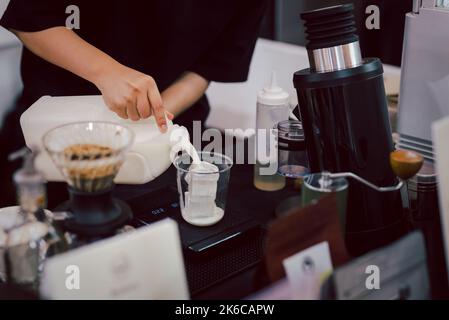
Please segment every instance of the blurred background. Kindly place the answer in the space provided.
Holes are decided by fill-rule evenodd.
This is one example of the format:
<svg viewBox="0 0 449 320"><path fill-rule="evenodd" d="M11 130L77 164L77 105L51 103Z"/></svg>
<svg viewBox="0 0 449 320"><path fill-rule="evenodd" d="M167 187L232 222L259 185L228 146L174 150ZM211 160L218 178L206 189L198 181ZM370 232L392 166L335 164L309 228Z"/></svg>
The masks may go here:
<svg viewBox="0 0 449 320"><path fill-rule="evenodd" d="M401 60L405 14L411 11L412 5L412 0L282 0L270 0L270 4L266 14L261 32L261 37L268 39L301 46L305 45L303 26L299 16L300 12L343 3L354 3L355 7L362 51L365 57L373 56L378 57L386 64L400 66ZM20 72L19 68L21 51L20 43L11 33L0 27L0 127L2 126L5 113L13 106L15 100L21 89ZM365 20L368 16L365 11L368 5L377 5L380 9L380 30L367 30L365 26ZM0 17L3 13L10 0L0 0ZM289 73L285 81L291 82ZM298 60L298 65L303 66Z"/></svg>

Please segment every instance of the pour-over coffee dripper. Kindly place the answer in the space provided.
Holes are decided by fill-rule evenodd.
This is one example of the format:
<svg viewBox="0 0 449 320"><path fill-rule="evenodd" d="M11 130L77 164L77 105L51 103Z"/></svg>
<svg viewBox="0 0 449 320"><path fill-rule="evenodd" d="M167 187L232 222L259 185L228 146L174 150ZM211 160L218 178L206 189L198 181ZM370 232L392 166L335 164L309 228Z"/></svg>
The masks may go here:
<svg viewBox="0 0 449 320"><path fill-rule="evenodd" d="M47 151L67 182L70 200L58 207L56 211L67 211L72 214L70 218L65 220L64 226L67 231L84 236L93 237L99 237L112 234L132 217L132 212L128 205L121 201L112 197L112 191L114 187L114 179L125 159L126 153L132 144L134 136L132 131L120 125L106 122L81 122L61 126L51 130L44 135L43 143Z"/></svg>

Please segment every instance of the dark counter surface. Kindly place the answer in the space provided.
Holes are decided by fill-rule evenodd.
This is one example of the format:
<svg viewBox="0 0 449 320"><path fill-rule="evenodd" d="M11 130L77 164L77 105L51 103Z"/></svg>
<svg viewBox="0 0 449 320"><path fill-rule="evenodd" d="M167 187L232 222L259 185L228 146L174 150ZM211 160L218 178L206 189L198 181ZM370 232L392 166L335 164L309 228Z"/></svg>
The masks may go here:
<svg viewBox="0 0 449 320"><path fill-rule="evenodd" d="M159 219L170 217L178 222L183 243L191 243L217 234L224 230L232 229L242 223L250 221L261 225L260 229L236 241L227 241L215 249L209 250L204 254L193 253L186 249L184 255L187 276L192 299L242 299L252 294L268 284L263 269L263 262L264 230L269 222L275 219L275 208L283 200L293 195L298 195L299 191L294 189L291 185L278 192L264 192L256 189L253 184L253 165L234 165L232 169L225 218L215 226L203 228L191 226L182 219L179 208L173 208L169 204L177 201L176 180L176 171L172 165L164 174L153 181L144 185L117 185L115 191L115 195L129 203L133 209L135 215L150 223ZM416 229L421 229L425 235L429 266L434 298L449 298L448 290L439 217L433 219L410 224ZM53 208L68 198L66 185L62 183L49 183L48 187L49 199L49 208ZM156 215L150 211L160 207L164 208L162 215L158 209ZM152 216L148 219L141 218Z"/></svg>
<svg viewBox="0 0 449 320"><path fill-rule="evenodd" d="M182 219L179 208L172 208L169 204L177 201L176 176L176 169L172 166L163 174L152 182L142 185L117 185L114 191L115 196L127 202L132 208L135 216L149 223L168 217L172 218L178 222L183 243L202 239L219 234L225 230L230 230L250 221L262 227L235 241L227 241L215 249L199 254L184 249L184 256L186 271L192 298L203 299L241 299L251 294L266 284L263 276L258 276L262 267L264 227L275 217L275 209L278 203L293 195L297 195L299 191L290 186L276 192L264 192L256 189L253 184L253 165L236 165L232 167L225 218L216 225L209 227L195 227L188 224ZM49 203L49 208L54 208L69 197L64 183L49 183L48 187ZM148 212L154 211L163 212L155 215ZM153 210L160 207L164 210Z"/></svg>

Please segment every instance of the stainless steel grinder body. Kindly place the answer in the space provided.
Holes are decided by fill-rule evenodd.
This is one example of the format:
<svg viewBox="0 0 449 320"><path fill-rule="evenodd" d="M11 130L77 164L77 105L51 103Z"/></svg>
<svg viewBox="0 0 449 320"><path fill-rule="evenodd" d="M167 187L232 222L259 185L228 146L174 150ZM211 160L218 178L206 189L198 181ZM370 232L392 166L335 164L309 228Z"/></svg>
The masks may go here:
<svg viewBox="0 0 449 320"><path fill-rule="evenodd" d="M390 186L398 182L390 167L389 155L393 148L393 144L384 85L382 64L378 58L362 60L355 26L352 5L342 5L308 12L301 15L306 27L310 64L311 68L299 71L294 74L294 85L297 91L301 117L304 129L311 172L351 172L379 186ZM349 252L357 255L393 241L403 233L405 217L403 213L400 191L381 193L371 189L356 181L351 181L348 191L348 200L346 218L346 242Z"/></svg>

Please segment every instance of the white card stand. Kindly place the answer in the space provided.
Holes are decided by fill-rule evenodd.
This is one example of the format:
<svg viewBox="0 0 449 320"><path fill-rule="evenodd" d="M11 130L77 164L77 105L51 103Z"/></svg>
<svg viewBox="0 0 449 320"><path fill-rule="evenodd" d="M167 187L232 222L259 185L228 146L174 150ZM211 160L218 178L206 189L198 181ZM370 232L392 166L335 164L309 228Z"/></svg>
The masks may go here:
<svg viewBox="0 0 449 320"><path fill-rule="evenodd" d="M114 300L136 299L141 300L160 300L165 299L184 300L189 298L187 283L177 223L170 219L166 219L149 226L88 245L50 259L46 262L40 289L42 297L46 299L69 300L91 299Z"/></svg>
<svg viewBox="0 0 449 320"><path fill-rule="evenodd" d="M292 297L291 298L295 300L315 300L319 299L321 285L326 278L332 273L333 267L331 259L329 246L328 242L323 242L297 253L287 258L282 262L290 285Z"/></svg>

